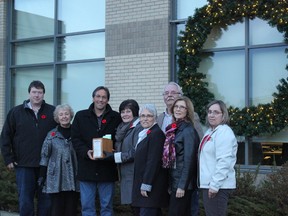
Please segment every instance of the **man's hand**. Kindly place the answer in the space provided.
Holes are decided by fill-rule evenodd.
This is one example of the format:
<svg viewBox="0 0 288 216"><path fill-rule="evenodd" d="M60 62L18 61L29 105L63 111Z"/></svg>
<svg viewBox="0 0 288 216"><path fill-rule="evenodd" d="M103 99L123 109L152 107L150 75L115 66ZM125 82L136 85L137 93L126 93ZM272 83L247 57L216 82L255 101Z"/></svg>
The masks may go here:
<svg viewBox="0 0 288 216"><path fill-rule="evenodd" d="M90 159L92 160L96 160L93 156L93 150L88 150L87 154Z"/></svg>
<svg viewBox="0 0 288 216"><path fill-rule="evenodd" d="M17 163L15 162L13 163L11 163L7 165L8 170L14 170L16 164L17 166ZM14 166L14 164L15 164L15 165Z"/></svg>

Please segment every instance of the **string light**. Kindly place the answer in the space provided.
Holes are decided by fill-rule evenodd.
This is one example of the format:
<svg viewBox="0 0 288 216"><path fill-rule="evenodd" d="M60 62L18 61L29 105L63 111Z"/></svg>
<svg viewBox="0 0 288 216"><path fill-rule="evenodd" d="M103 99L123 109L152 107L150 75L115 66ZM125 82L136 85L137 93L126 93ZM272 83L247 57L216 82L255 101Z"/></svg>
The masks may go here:
<svg viewBox="0 0 288 216"><path fill-rule="evenodd" d="M257 0L253 1L223 0L208 0L209 3L195 12L194 18L187 21L186 28L186 33L181 40L184 47L185 54L190 56L187 61L181 61L179 73L179 81L181 82L181 77L186 80L182 80L187 89L192 89L191 85L201 88L201 93L198 96L194 94L192 96L196 106L202 101L205 94L202 89L205 88L204 79L197 70L200 62L199 54L202 47L213 27L218 25L227 26L238 22L242 22L244 17L252 19L257 17L266 21L279 29L284 29L288 31L287 25L288 23L288 1ZM288 82L283 79L281 83L277 88L279 92L274 97L270 104L265 104L241 109L237 108L229 108L231 124L237 135L252 136L256 136L262 133L274 133L278 132L286 126L288 121L288 109L284 109L288 106ZM288 32L285 32L285 41L288 41ZM193 79L189 79L187 74L188 72Z"/></svg>

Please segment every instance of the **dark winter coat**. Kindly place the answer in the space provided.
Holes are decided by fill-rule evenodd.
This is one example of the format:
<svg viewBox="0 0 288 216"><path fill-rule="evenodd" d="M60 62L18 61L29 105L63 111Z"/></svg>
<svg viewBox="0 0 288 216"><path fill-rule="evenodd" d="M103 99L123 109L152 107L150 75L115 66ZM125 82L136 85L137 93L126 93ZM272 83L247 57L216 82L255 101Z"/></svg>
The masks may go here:
<svg viewBox="0 0 288 216"><path fill-rule="evenodd" d="M110 182L117 181L118 177L116 165L114 162L115 161L98 159L96 160L92 160L88 157L87 152L92 149L92 138L100 138L107 134L111 134L114 141L116 129L121 121L120 113L113 111L109 104L107 104L106 109L104 113L102 118L101 125L98 125L97 117L94 111L94 103L92 103L88 109L77 112L73 121L71 134L73 146L77 154L78 164L78 175L77 173L78 180L83 181Z"/></svg>
<svg viewBox="0 0 288 216"><path fill-rule="evenodd" d="M2 154L6 165L15 162L22 167L39 167L40 157L42 145L45 138L48 132L52 129L56 127L57 123L54 121L53 114L55 107L43 101L41 106L36 117L33 110L28 106L29 100L25 100L23 104L15 107L10 110L5 121L1 135L0 141Z"/></svg>
<svg viewBox="0 0 288 216"><path fill-rule="evenodd" d="M158 124L155 124L149 131L146 138L143 139L137 146L134 159L134 180L133 185L132 206L149 208L150 207L154 208L165 207L168 205L168 174L167 170L162 168L162 155L165 136ZM152 192L148 192L148 198L141 195L141 185L143 184L152 186L151 191Z"/></svg>
<svg viewBox="0 0 288 216"><path fill-rule="evenodd" d="M135 152L134 149L138 139L138 133L143 129L139 122L136 127L130 127L127 131L124 137L120 143L119 142L117 147L116 145L116 150L121 153L121 157L122 163L119 163L120 188L121 196L121 204L131 204L132 202L132 192L134 173L134 156ZM140 120L136 119L137 123Z"/></svg>
<svg viewBox="0 0 288 216"><path fill-rule="evenodd" d="M177 130L175 134L175 138L174 142L176 154L176 159L175 166L171 168L169 173L170 177L170 189L175 192L179 188L186 190L191 190L196 188L197 184L197 153L200 140L196 130L191 123L186 122L182 122L180 126Z"/></svg>

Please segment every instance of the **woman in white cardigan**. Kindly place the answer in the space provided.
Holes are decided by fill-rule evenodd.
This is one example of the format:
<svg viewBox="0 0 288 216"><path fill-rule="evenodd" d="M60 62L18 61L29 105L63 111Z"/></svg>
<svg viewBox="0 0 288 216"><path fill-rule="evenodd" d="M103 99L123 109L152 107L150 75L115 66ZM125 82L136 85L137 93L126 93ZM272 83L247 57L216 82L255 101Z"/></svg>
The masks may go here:
<svg viewBox="0 0 288 216"><path fill-rule="evenodd" d="M226 215L227 205L230 193L236 188L236 179L234 166L236 162L236 157L238 144L235 136L232 130L228 125L229 121L229 115L226 106L223 101L219 100L211 101L207 106L207 115L206 122L209 127L200 144L198 152L199 162L199 186L202 190L203 196L203 200L206 216L221 216Z"/></svg>

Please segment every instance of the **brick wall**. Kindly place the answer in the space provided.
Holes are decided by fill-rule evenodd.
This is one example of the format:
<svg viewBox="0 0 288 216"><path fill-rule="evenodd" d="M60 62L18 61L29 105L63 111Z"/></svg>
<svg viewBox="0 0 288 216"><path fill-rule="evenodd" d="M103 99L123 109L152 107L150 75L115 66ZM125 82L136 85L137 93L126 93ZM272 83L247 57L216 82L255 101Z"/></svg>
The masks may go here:
<svg viewBox="0 0 288 216"><path fill-rule="evenodd" d="M5 20L6 14L6 4L4 0L0 0L0 131L2 130L3 122L4 124L5 112L5 60L6 62L5 37L6 33L5 32L5 28L6 18Z"/></svg>
<svg viewBox="0 0 288 216"><path fill-rule="evenodd" d="M114 109L118 109L120 103L126 99L136 99L140 106L146 103L153 103L156 105L158 112L163 111L164 107L163 98L161 94L163 90L163 86L169 81L169 26L170 0L106 0L106 33L105 84L111 91L110 103Z"/></svg>

